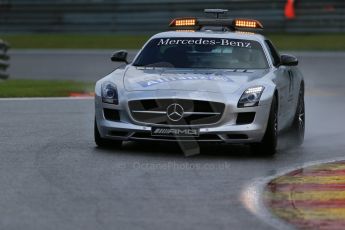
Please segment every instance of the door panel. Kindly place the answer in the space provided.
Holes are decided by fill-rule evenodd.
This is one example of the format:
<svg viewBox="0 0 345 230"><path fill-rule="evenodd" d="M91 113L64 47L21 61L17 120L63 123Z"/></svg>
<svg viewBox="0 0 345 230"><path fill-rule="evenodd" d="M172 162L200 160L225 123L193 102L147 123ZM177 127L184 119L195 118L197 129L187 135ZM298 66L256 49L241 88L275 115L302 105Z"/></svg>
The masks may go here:
<svg viewBox="0 0 345 230"><path fill-rule="evenodd" d="M300 87L301 77L299 72L297 68L291 67L290 66L290 70L289 70L291 78L291 88L289 98L289 109L288 107L289 121L290 119L291 123L294 118L298 102L299 93Z"/></svg>

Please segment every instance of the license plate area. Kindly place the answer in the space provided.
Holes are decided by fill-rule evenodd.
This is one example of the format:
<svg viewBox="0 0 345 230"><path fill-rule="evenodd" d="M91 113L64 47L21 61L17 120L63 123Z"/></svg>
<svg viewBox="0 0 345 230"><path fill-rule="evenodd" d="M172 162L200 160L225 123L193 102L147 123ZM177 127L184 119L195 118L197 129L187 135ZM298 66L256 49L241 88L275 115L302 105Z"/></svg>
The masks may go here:
<svg viewBox="0 0 345 230"><path fill-rule="evenodd" d="M161 127L152 127L151 131L151 135L154 136L176 137L199 137L199 129L191 128L179 128Z"/></svg>

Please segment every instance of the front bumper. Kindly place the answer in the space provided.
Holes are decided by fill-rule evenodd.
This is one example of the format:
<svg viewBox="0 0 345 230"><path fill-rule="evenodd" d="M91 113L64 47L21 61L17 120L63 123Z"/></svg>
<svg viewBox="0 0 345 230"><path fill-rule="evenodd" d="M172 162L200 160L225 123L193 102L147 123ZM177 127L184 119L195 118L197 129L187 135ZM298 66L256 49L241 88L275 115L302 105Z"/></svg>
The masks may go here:
<svg viewBox="0 0 345 230"><path fill-rule="evenodd" d="M214 124L207 125L193 126L193 128L199 128L200 137L190 138L183 138L159 137L151 136L151 128L156 125L148 124L144 124L137 122L132 118L127 106L127 102L120 103L119 105L113 105L102 103L101 98L96 95L96 118L98 129L102 138L108 139L128 141L138 141L142 140L155 141L181 141L214 142L218 142L238 144L243 143L256 143L261 141L266 131L270 108L270 103L265 103L256 107L242 108L237 108L237 103L231 103L226 104L226 109L220 121ZM237 115L243 112L255 112L255 117L252 123L241 125L236 124ZM105 119L103 108L115 109L119 112L120 120L118 121L112 121Z"/></svg>

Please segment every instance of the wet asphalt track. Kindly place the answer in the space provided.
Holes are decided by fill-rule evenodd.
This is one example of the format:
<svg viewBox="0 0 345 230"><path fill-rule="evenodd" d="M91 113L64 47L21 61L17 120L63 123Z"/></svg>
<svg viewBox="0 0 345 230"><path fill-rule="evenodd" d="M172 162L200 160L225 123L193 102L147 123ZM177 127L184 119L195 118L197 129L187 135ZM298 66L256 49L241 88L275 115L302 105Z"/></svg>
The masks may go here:
<svg viewBox="0 0 345 230"><path fill-rule="evenodd" d="M256 178L274 175L287 167L299 167L311 161L330 159L336 157L345 157L345 126L344 122L345 106L345 54L319 54L305 53L301 56L301 66L306 78L307 90L306 96L307 122L306 139L304 145L296 149L289 148L287 139L280 139L280 151L273 157L261 157L249 153L246 147L209 145L202 147L202 154L186 158L176 145L141 143L126 143L122 150L104 150L96 148L93 142L93 100L51 100L19 101L0 101L0 153L0 229L164 229L271 229L271 227L257 218L245 209L240 197L244 187Z"/></svg>

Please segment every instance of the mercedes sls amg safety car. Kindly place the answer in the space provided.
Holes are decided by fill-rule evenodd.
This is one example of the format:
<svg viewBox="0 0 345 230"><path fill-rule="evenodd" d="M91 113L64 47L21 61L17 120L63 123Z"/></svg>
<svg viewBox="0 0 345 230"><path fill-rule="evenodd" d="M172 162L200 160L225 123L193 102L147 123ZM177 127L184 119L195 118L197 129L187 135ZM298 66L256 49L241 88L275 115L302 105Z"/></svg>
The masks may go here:
<svg viewBox="0 0 345 230"><path fill-rule="evenodd" d="M97 82L95 89L95 121L94 132L96 144L101 147L110 145L119 146L125 141L140 141L138 140L189 142L216 142L249 144L253 151L273 155L276 151L278 133L285 130L289 132L294 144L302 144L304 138L305 120L304 97L304 82L302 74L297 68L298 60L292 55L280 55L269 39L255 32L264 29L258 20L244 19L232 19L220 17L226 10L205 10L205 12L217 14L215 18L175 18L170 24L172 31L159 33L150 38L136 56L132 62L127 62L127 51L118 51L112 56L112 60L126 63Z"/></svg>

